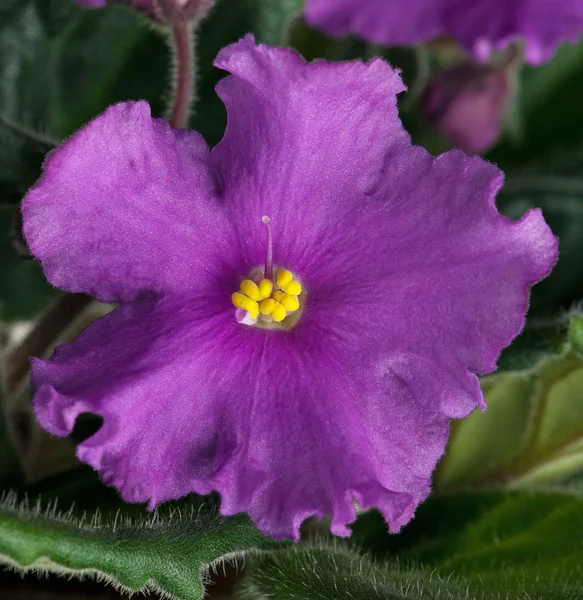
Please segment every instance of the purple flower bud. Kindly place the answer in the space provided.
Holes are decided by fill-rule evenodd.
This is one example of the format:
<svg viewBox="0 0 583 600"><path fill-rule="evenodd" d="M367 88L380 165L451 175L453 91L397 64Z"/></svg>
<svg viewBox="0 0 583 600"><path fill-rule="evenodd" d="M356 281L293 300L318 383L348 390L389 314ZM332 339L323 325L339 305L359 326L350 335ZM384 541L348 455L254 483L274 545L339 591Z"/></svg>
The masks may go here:
<svg viewBox="0 0 583 600"><path fill-rule="evenodd" d="M466 63L438 72L431 81L425 90L422 101L422 109L426 119L455 146L469 152L481 153L490 149L498 141L506 110L509 87L507 76L503 70L497 67Z"/></svg>

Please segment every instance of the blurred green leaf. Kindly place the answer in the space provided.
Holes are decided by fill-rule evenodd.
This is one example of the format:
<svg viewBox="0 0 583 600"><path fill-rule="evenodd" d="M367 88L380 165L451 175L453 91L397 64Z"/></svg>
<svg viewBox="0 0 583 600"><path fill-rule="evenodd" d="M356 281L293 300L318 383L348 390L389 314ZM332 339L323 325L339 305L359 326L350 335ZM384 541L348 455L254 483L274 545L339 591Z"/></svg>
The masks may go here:
<svg viewBox="0 0 583 600"><path fill-rule="evenodd" d="M160 82L155 76L163 76L167 56L163 44L136 11L114 5L105 10L92 11L84 9L71 0L20 0L0 9L0 102L1 112L14 123L25 123L29 130L47 132L57 139L69 134L113 101L144 97L154 103L156 111L161 109ZM155 53L147 50L151 44ZM135 54L139 54L139 61L134 60Z"/></svg>
<svg viewBox="0 0 583 600"><path fill-rule="evenodd" d="M583 546L580 533L583 526L583 500L579 495L562 493L486 492L435 497L420 506L414 519L399 535L389 534L382 516L376 511L369 511L358 516L349 542L352 552L339 544L316 544L252 555L247 560L246 576L239 597L243 600L269 599L278 600L393 600L446 599L485 600L521 599L578 600L583 593Z"/></svg>
<svg viewBox="0 0 583 600"><path fill-rule="evenodd" d="M38 177L43 159L46 154L53 146L48 138L43 137L39 133L27 130L25 126L11 120L6 115L2 114L0 104L0 203L16 203L21 199L32 182Z"/></svg>
<svg viewBox="0 0 583 600"><path fill-rule="evenodd" d="M241 600L417 600L425 598L435 600L466 600L485 597L478 593L470 595L466 585L457 583L453 577L442 578L433 569L415 568L404 568L396 560L387 565L376 563L338 544L321 544L304 546L253 555L246 561L246 574L237 597Z"/></svg>
<svg viewBox="0 0 583 600"><path fill-rule="evenodd" d="M40 266L37 262L19 255L10 239L14 226L15 215L17 208L13 206L0 206L0 321L6 322L33 318L55 294L56 290L49 285L45 279Z"/></svg>
<svg viewBox="0 0 583 600"><path fill-rule="evenodd" d="M558 480L583 467L583 362L572 347L579 342L581 316L574 314L570 320L569 334L565 338L561 354L550 355L529 370L496 374L482 379L482 387L489 409L484 413L476 411L462 421L454 422L446 452L435 474L434 485L438 491L459 488L489 485L523 485Z"/></svg>
<svg viewBox="0 0 583 600"><path fill-rule="evenodd" d="M561 317L545 319L529 318L523 331L508 347L504 349L497 363L498 367L497 374L508 371L517 371L529 369L550 355L558 355L564 352L569 328L568 318Z"/></svg>
<svg viewBox="0 0 583 600"><path fill-rule="evenodd" d="M519 76L518 86L517 111L521 114L521 140L507 139L490 154L489 158L505 169L515 166L528 164L535 160L551 159L555 153L580 147L583 142L583 113L580 109L580 83L583 78L583 40L575 45L563 44L551 61L541 66L524 65Z"/></svg>
<svg viewBox="0 0 583 600"><path fill-rule="evenodd" d="M578 313L572 316L570 323L570 337L573 349L573 350L579 357L583 358L583 319Z"/></svg>
<svg viewBox="0 0 583 600"><path fill-rule="evenodd" d="M168 46L162 35L150 28L141 14L127 7L113 5L101 10L86 10L71 0L5 0L0 6L0 201L17 203L38 177L43 157L49 149L113 103L126 100L147 99L155 116L162 116L168 99L172 62ZM258 41L277 45L282 43L289 20L301 7L300 0L219 0L197 36L198 76L197 111L192 123L213 145L222 137L226 120L224 107L214 92L214 85L224 74L211 64L219 50L249 32L255 33Z"/></svg>
<svg viewBox="0 0 583 600"><path fill-rule="evenodd" d="M70 0L7 0L0 9L0 133L3 142L0 154L0 173L11 173L0 178L0 197L4 200L18 200L38 176L42 155L56 142L72 132L111 103L118 100L145 97L153 103L155 111L161 111L160 80L154 75L161 74L167 57L163 43L142 22L136 12L120 7L97 11L83 9ZM134 56L139 52L139 59L137 63Z"/></svg>
<svg viewBox="0 0 583 600"><path fill-rule="evenodd" d="M583 498L575 493L525 492L484 492L433 497L420 506L415 517L399 535L388 535L381 516L374 510L360 516L353 528L351 543L371 553L375 558L385 560L397 555L400 561L413 561L435 569L438 576L445 577L452 574L472 588L503 598L574 600L583 597L583 545L581 534L583 527Z"/></svg>
<svg viewBox="0 0 583 600"><path fill-rule="evenodd" d="M246 516L222 517L218 515L218 501L216 497L189 496L180 501L168 503L148 514L142 506L123 503L114 492L75 471L67 476L53 479L52 484L58 483L59 501L47 502L47 498L55 498L55 491L46 490L37 504L21 503L15 494L8 494L0 503L0 562L23 572L33 571L65 574L75 577L84 577L90 574L127 592L152 590L183 600L199 600L204 595L204 581L209 570L254 548L274 545L259 532ZM92 499L101 508L98 512L85 509ZM70 508L71 497L81 500L76 508Z"/></svg>

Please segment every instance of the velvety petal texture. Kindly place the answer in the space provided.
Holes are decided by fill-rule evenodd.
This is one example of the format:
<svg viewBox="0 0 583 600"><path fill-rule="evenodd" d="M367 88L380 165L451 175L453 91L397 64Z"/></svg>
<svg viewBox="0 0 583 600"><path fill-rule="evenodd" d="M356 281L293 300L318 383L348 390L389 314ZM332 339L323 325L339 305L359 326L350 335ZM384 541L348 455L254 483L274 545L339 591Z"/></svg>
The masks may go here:
<svg viewBox="0 0 583 600"><path fill-rule="evenodd" d="M194 132L172 130L166 122L152 119L148 105L144 103L115 105L50 154L45 162L43 179L27 195L23 207L25 218L24 231L32 253L42 261L46 277L55 286L70 292L88 292L103 301L123 301L154 292L186 290L196 286L204 277L204 271L218 260L216 256L209 257L207 253L221 235L221 227L225 223L212 192L214 184L209 168L210 152L202 137Z"/></svg>
<svg viewBox="0 0 583 600"><path fill-rule="evenodd" d="M525 58L530 63L539 64L549 59L562 42L576 42L583 34L583 4L578 0L483 0L410 0L406 2L387 0L307 0L306 15L307 21L331 35L342 35L355 34L376 43L388 45L411 45L428 42L440 35L450 35L479 59L486 59L493 49L506 47L511 41L522 40L525 44Z"/></svg>
<svg viewBox="0 0 583 600"><path fill-rule="evenodd" d="M228 111L228 125L223 140L209 153L198 134L177 132L150 116L144 103L116 105L81 130L48 158L44 176L23 201L25 236L53 284L122 302L114 312L89 326L73 343L59 347L51 359L33 361L34 405L40 424L55 435L68 435L80 413L89 412L103 416L103 428L77 448L80 458L93 466L130 501L147 501L151 507L190 492L220 491L224 515L247 511L264 533L276 538L297 538L301 522L310 515L332 515L331 531L348 536L356 500L361 507L379 507L394 532L407 522L429 491L431 474L446 445L449 418L465 416L483 401L476 373L493 371L497 355L523 327L530 285L547 275L557 258L557 243L538 210L529 212L517 223L499 216L493 201L503 177L494 166L456 151L435 158L411 143L397 116L396 94L404 89L397 73L381 60L335 64L317 61L308 65L293 51L258 45L250 36L220 52L215 64L231 73L216 88ZM295 327L267 330L238 322L230 299L242 280L265 262L266 235L263 215L272 219L274 263L292 271L304 287L303 306Z"/></svg>

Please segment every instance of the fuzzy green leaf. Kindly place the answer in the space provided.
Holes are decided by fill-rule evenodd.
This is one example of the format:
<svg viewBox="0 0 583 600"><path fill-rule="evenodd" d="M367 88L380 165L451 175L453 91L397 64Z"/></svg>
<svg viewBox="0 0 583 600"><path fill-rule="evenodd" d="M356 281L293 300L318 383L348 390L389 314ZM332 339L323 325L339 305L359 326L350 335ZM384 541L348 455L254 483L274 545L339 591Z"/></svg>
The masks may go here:
<svg viewBox="0 0 583 600"><path fill-rule="evenodd" d="M476 411L463 421L455 421L445 455L437 470L433 486L439 491L470 487L509 485L513 486L537 483L547 483L558 480L583 467L583 362L575 350L580 341L581 316L573 314L565 329L570 332L563 340L561 354L550 355L528 370L496 374L482 379L482 387L489 409L484 413Z"/></svg>
<svg viewBox="0 0 583 600"><path fill-rule="evenodd" d="M532 163L533 159L547 160L558 152L566 150L572 153L574 148L580 147L583 136L583 116L576 96L580 80L583 75L583 40L574 45L563 44L552 59L544 65L524 65L520 74L519 95L517 99L518 109L521 115L522 130L520 140L508 139L491 153L490 158L504 169L512 165L521 165Z"/></svg>
<svg viewBox="0 0 583 600"><path fill-rule="evenodd" d="M433 497L420 506L414 519L399 535L388 535L380 515L375 511L361 515L354 526L351 541L355 546L363 548L379 560L398 554L400 560L419 562L426 567L435 569L437 575L444 577L453 574L470 587L501 598L542 598L556 600L583 598L583 544L581 540L583 525L583 498L577 493L512 491L472 493Z"/></svg>
<svg viewBox="0 0 583 600"><path fill-rule="evenodd" d="M124 504L107 492L100 500L101 512L68 510L57 508L56 501L48 504L44 501L32 508L27 504L21 504L13 494L4 497L0 505L0 562L23 572L33 571L80 576L92 575L128 592L153 590L169 597L185 600L199 600L203 596L205 579L209 571L226 560L235 560L249 549L270 545L270 541L259 532L246 516L219 517L217 499L190 496L179 502L167 503L153 513L147 513L142 506ZM94 502L101 492L92 488Z"/></svg>
<svg viewBox="0 0 583 600"><path fill-rule="evenodd" d="M387 565L379 564L338 544L304 546L263 553L249 557L246 566L246 574L238 598L242 600L443 600L470 600L485 597L471 593L466 585L457 583L454 578L442 578L431 569L417 568L404 568L394 561Z"/></svg>
<svg viewBox="0 0 583 600"><path fill-rule="evenodd" d="M5 0L0 8L0 157L0 198L4 201L18 201L40 174L40 165L45 152L115 100L144 97L153 100L156 110L161 107L159 81L153 81L148 77L164 64L165 52L163 43L143 25L135 12L119 7L98 11L89 11L68 0ZM140 47L140 64L136 64L132 57ZM149 52L150 40L154 45L154 56ZM156 54L161 54L161 61L156 59Z"/></svg>

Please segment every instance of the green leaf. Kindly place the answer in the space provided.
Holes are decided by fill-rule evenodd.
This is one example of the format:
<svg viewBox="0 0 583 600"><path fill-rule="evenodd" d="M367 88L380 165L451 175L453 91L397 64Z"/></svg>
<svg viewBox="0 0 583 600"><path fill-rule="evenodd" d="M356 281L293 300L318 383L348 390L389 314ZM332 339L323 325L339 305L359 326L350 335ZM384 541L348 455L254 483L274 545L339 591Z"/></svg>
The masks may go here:
<svg viewBox="0 0 583 600"><path fill-rule="evenodd" d="M11 240L11 233L14 229L17 208L13 206L0 206L0 321L6 322L33 318L55 295L56 290L49 285L45 279L40 266L37 262L19 255Z"/></svg>
<svg viewBox="0 0 583 600"><path fill-rule="evenodd" d="M564 352L568 333L569 323L567 318L541 319L531 318L527 320L525 328L521 334L514 340L510 346L504 349L497 363L497 374L508 371L517 371L529 369L533 367L542 360L550 355L558 355Z"/></svg>
<svg viewBox="0 0 583 600"><path fill-rule="evenodd" d="M47 152L51 150L53 145L49 139L36 132L27 130L25 126L11 120L6 115L2 114L0 104L0 203L15 203L19 201L33 181L38 177L43 159Z"/></svg>
<svg viewBox="0 0 583 600"><path fill-rule="evenodd" d="M583 498L575 493L527 492L483 492L433 497L420 506L414 519L399 535L388 535L381 516L375 510L360 516L353 528L352 544L365 549L379 560L398 555L401 561L419 562L444 578L453 573L469 586L502 598L539 598L562 600L582 598L583 592L583 545L580 538L583 525Z"/></svg>
<svg viewBox="0 0 583 600"><path fill-rule="evenodd" d="M101 512L82 511L67 507L64 501L47 503L46 498L35 505L21 504L15 494L6 495L0 504L0 562L23 572L46 572L81 577L92 575L128 592L152 590L182 600L198 600L203 597L205 579L208 573L226 560L236 559L248 550L273 544L259 532L246 516L222 517L218 515L218 500L214 497L189 496L178 502L167 503L152 513L147 513L142 506L122 503L115 495L83 479L63 490L78 495L80 490L100 505Z"/></svg>
<svg viewBox="0 0 583 600"><path fill-rule="evenodd" d="M435 475L434 486L439 491L459 488L508 485L515 486L551 482L562 478L583 467L583 412L580 407L583 396L583 363L573 348L580 326L581 317L575 313L570 320L570 337L565 338L562 354L548 356L528 371L508 372L482 378L482 387L489 409L484 413L476 411L463 420L454 422L447 449Z"/></svg>
<svg viewBox="0 0 583 600"><path fill-rule="evenodd" d="M69 0L10 0L3 3L0 12L0 197L3 202L18 202L39 176L43 156L58 142L115 101L130 99L146 98L152 102L155 111L161 111L163 106L160 91L160 80L163 76L168 54L163 42L144 25L137 12L119 6L97 11L86 10ZM139 64L134 60L139 52Z"/></svg>
<svg viewBox="0 0 583 600"><path fill-rule="evenodd" d="M577 314L572 316L570 323L570 337L574 353L583 358L583 317Z"/></svg>
<svg viewBox="0 0 583 600"><path fill-rule="evenodd" d="M25 123L28 130L48 132L57 139L69 134L113 101L144 97L154 102L155 110L161 109L160 82L156 80L156 75L163 75L167 57L163 44L155 33L148 30L138 12L117 6L97 11L86 10L70 0L21 0L11 3L0 12L0 103L2 114L15 123ZM151 44L154 51L162 54L158 59L148 48ZM134 55L141 52L139 63L134 62Z"/></svg>
<svg viewBox="0 0 583 600"><path fill-rule="evenodd" d="M242 600L417 600L425 598L435 600L467 600L471 598L483 598L482 594L469 596L466 585L458 584L453 577L444 578L435 574L433 569L402 567L396 560L386 565L376 563L339 544L324 544L303 546L253 555L248 558L246 565L246 574L238 598Z"/></svg>

